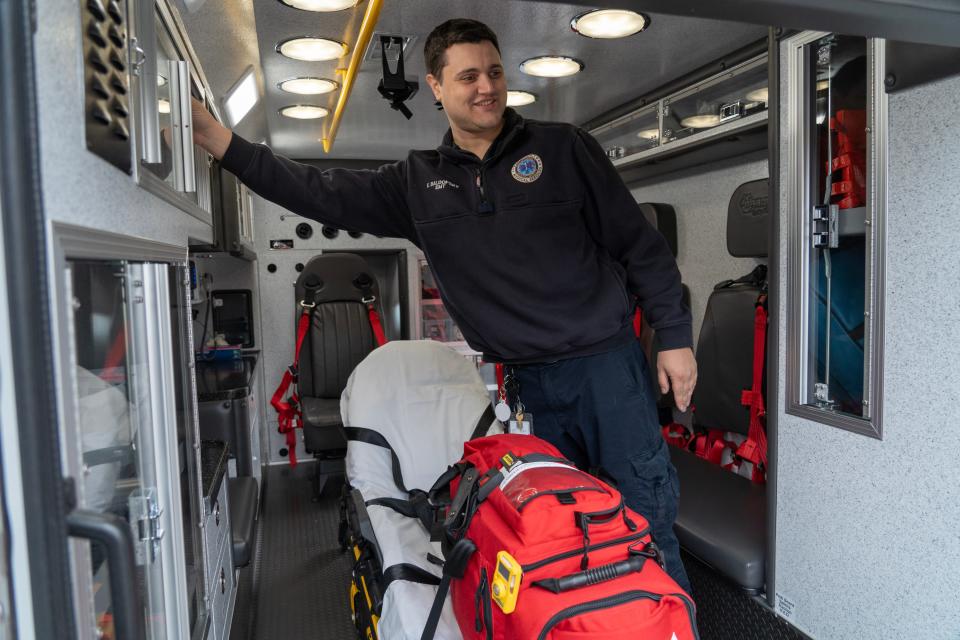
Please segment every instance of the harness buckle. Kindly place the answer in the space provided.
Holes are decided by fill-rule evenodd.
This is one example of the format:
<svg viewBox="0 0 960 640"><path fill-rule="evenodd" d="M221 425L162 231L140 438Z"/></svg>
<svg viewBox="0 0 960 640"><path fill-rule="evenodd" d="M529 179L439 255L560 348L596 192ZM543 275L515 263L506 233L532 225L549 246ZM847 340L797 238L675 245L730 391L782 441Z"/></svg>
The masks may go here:
<svg viewBox="0 0 960 640"><path fill-rule="evenodd" d="M362 303L367 304L371 304L376 301L376 297L372 295L368 297L363 297L361 300Z"/></svg>
<svg viewBox="0 0 960 640"><path fill-rule="evenodd" d="M304 309L312 309L316 307L316 302L311 303L307 303L306 300L300 300L299 305Z"/></svg>

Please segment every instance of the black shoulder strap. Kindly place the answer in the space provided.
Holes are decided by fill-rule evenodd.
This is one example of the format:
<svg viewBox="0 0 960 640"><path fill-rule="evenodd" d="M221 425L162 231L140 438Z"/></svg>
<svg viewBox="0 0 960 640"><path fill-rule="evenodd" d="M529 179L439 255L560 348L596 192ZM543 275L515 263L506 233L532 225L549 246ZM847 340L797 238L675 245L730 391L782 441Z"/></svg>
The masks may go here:
<svg viewBox="0 0 960 640"><path fill-rule="evenodd" d="M497 419L494 411L489 402L478 420L470 437L470 440L485 436L491 424Z"/></svg>

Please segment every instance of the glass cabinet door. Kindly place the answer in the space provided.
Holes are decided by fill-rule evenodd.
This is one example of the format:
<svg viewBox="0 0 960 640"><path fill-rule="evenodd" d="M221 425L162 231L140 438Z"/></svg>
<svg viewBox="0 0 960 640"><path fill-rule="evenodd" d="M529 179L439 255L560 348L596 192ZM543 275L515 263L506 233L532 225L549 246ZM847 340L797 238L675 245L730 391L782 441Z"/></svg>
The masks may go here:
<svg viewBox="0 0 960 640"><path fill-rule="evenodd" d="M75 385L76 446L82 458L83 472L77 481L81 509L112 515L129 523L134 543L136 581L142 606L141 613L148 640L185 637L183 614L185 595L182 549L173 550L174 540L182 539L179 484L170 483L171 455L176 456L171 429L171 410L164 398L170 390L169 347L169 300L165 273L168 265L129 264L118 261L68 261L68 274L72 297L73 366ZM81 593L91 594L96 637L112 637L115 596L110 590L109 568L103 548L91 543L86 570L89 575L75 575Z"/></svg>
<svg viewBox="0 0 960 640"><path fill-rule="evenodd" d="M788 362L789 412L872 437L881 437L882 337L887 136L887 101L883 90L884 66L883 42L855 36L809 32L796 35L787 42L787 113L790 124L787 176L788 195L796 213L791 242L791 269L788 324L789 339Z"/></svg>

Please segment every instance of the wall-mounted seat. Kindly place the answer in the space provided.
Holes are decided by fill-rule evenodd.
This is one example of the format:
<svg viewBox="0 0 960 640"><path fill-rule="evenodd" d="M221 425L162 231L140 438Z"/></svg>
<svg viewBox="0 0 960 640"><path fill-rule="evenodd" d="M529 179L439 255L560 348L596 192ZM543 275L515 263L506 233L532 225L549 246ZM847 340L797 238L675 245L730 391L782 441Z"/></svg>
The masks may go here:
<svg viewBox="0 0 960 640"><path fill-rule="evenodd" d="M298 318L301 311L300 303L313 304L309 329L301 349L298 386L300 399L305 450L318 459L315 492L318 496L327 478L332 474L342 472L347 443L340 415L340 396L352 371L377 345L368 314L367 302L372 298L375 305L379 306L379 287L371 269L361 257L353 254L338 253L315 256L306 264L295 285Z"/></svg>
<svg viewBox="0 0 960 640"><path fill-rule="evenodd" d="M764 588L766 547L766 487L686 451L673 447L672 457L680 479L681 494L675 527L681 546L748 591L759 592ZM753 387L754 331L757 301L766 288L764 265L759 266L750 276L717 284L708 301L697 345L698 382L693 396L694 424L698 431L715 430L747 436L750 426L750 409L742 403L742 392ZM737 257L767 257L767 180L746 183L734 192L728 209L727 238L728 252Z"/></svg>

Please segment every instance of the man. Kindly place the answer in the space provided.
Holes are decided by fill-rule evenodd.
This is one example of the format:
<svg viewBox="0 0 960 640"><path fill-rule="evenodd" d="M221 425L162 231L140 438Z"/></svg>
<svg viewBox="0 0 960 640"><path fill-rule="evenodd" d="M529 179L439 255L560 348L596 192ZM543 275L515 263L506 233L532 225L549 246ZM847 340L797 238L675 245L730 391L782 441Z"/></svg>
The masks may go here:
<svg viewBox="0 0 960 640"><path fill-rule="evenodd" d="M645 358L632 331L632 315L637 300L659 337L658 380L664 393L671 388L681 411L689 404L696 377L690 314L681 301L680 275L663 237L648 224L625 185L597 143L584 132L568 124L527 121L505 106L507 90L496 36L481 22L456 18L437 27L425 41L426 81L446 113L451 127L438 150L410 152L406 160L372 171L318 170L273 155L265 146L251 144L232 134L201 109L194 109L195 139L258 194L294 212L343 229L409 239L424 251L436 277L445 305L471 347L483 352L486 361L506 363L516 384L510 397L536 419L534 430L582 468L602 468L615 479L628 504L651 521L654 536L665 553L668 573L689 590L673 530L679 486L659 426Z"/></svg>

